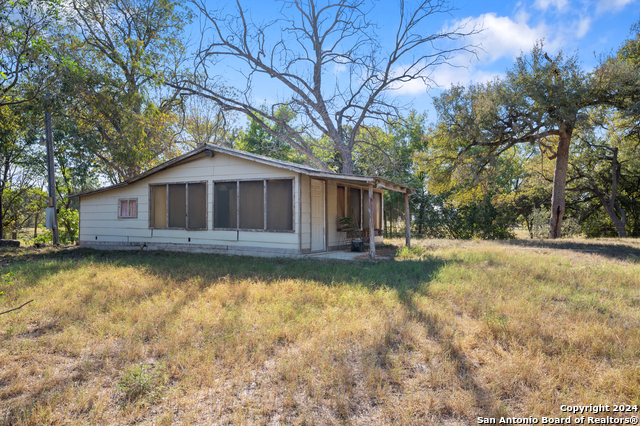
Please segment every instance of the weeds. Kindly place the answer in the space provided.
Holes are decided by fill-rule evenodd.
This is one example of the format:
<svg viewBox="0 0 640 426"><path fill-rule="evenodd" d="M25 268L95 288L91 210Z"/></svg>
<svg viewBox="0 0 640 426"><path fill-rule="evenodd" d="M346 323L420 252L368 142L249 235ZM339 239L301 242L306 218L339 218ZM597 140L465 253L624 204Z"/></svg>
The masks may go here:
<svg viewBox="0 0 640 426"><path fill-rule="evenodd" d="M5 290L9 287L13 285L12 279L13 277L13 273L9 272L4 274L3 275L1 269L0 271L0 296L6 295L5 294Z"/></svg>
<svg viewBox="0 0 640 426"><path fill-rule="evenodd" d="M396 258L401 259L416 259L416 258L420 259L425 253L425 249L421 246L415 245L410 248L406 246L401 247L396 253Z"/></svg>
<svg viewBox="0 0 640 426"><path fill-rule="evenodd" d="M164 371L164 365L151 365L144 364L132 366L126 369L118 384L118 389L124 393L124 401L130 403L142 400L151 404L159 401L165 388L166 378Z"/></svg>

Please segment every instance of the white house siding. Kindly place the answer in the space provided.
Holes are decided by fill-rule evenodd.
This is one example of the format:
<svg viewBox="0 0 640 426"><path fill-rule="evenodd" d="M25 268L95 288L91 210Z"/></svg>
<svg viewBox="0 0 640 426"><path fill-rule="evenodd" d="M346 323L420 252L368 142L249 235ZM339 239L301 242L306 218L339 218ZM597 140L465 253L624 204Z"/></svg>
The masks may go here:
<svg viewBox="0 0 640 426"><path fill-rule="evenodd" d="M126 248L127 244L139 247L146 242L149 248L158 248L187 249L191 246L196 249L215 249L232 251L255 250L286 254L298 253L300 245L298 234L300 228L297 197L299 193L300 178L297 173L220 153L216 153L214 157L203 157L156 173L142 180L124 187L86 196L80 197L80 243L86 246L104 246L110 244ZM243 179L263 179L266 178L294 178L294 232L225 231L212 229L213 221L213 181ZM149 185L155 183L176 183L192 181L207 181L207 230L149 229ZM138 198L138 217L134 219L118 219L118 202L119 198ZM303 213L303 231L305 230Z"/></svg>

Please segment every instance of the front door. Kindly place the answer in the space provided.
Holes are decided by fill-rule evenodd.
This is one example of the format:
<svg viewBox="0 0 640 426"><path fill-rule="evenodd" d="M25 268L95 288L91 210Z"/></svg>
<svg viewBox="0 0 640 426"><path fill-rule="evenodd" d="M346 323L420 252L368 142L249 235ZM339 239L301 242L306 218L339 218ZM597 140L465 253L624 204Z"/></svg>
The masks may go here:
<svg viewBox="0 0 640 426"><path fill-rule="evenodd" d="M325 182L319 180L311 179L311 249L313 252L325 250Z"/></svg>

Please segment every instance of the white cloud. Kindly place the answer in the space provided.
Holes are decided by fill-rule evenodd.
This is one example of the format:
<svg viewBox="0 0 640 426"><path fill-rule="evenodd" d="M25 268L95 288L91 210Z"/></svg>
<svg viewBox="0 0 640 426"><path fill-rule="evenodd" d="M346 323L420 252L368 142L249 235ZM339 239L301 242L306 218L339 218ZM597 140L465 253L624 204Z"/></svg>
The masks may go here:
<svg viewBox="0 0 640 426"><path fill-rule="evenodd" d="M545 38L547 29L544 24L532 28L527 24L528 14L519 12L515 21L507 17L500 17L493 13L488 13L475 18L470 18L455 25L458 27L464 25L465 28L483 28L483 31L467 38L464 43L478 46L477 56L467 52L460 52L449 61L449 65L442 65L433 70L428 76L434 83L434 87L447 88L454 84L483 83L493 79L501 73L488 71L482 71L477 68L478 64L485 66L504 58L513 59L522 53L530 51L536 41ZM430 87L420 80L414 80L403 84L396 85L394 93L400 95L411 95L424 94ZM547 43L552 51L556 48ZM397 71L403 71L399 67Z"/></svg>
<svg viewBox="0 0 640 426"><path fill-rule="evenodd" d="M439 66L429 74L430 84L426 84L421 79L417 79L401 84L395 85L393 95L419 95L427 93L428 90L433 88L446 89L452 85L461 84L465 85L471 82L476 83L485 83L505 75L501 72L493 72L476 69L472 64L465 66L459 65L465 61L461 55L457 60L453 61L452 65L443 65Z"/></svg>
<svg viewBox="0 0 640 426"><path fill-rule="evenodd" d="M483 83L504 75L505 63L509 63L522 54L530 52L536 42L544 39L545 50L552 54L562 48L567 40L583 38L589 31L593 22L592 17L582 15L571 20L561 28L550 26L543 19L535 25L530 24L530 16L523 7L519 7L513 17L499 16L495 13L489 13L459 21L444 31L464 25L465 28L483 28L481 32L467 38L465 43L477 46L477 56L464 52L457 53L448 66L438 66L428 77L435 83L434 87L447 88L454 84ZM395 87L397 95L414 95L424 93L430 88L419 79ZM536 5L542 8L551 6L561 9L567 6L568 0L536 0ZM618 3L630 0L611 0ZM502 60L501 64L494 64Z"/></svg>
<svg viewBox="0 0 640 426"><path fill-rule="evenodd" d="M465 68L446 66L441 66L435 70L431 77L437 85L438 88L447 89L452 85L460 84L465 85L472 83L486 83L495 79L503 77L505 73L487 71L471 68Z"/></svg>
<svg viewBox="0 0 640 426"><path fill-rule="evenodd" d="M616 12L621 10L629 4L634 2L636 0L599 0L596 9L596 13L611 12Z"/></svg>
<svg viewBox="0 0 640 426"><path fill-rule="evenodd" d="M536 0L535 2L535 6L539 9L545 11L551 6L553 6L559 10L564 10L567 6L569 1L565 0Z"/></svg>
<svg viewBox="0 0 640 426"><path fill-rule="evenodd" d="M394 86L393 93L395 95L412 95L425 94L430 87L423 82L422 79L416 79L405 83L399 84Z"/></svg>
<svg viewBox="0 0 640 426"><path fill-rule="evenodd" d="M347 71L347 65L343 64L335 63L333 69L333 74L336 78L340 76L339 75Z"/></svg>
<svg viewBox="0 0 640 426"><path fill-rule="evenodd" d="M521 14L514 20L508 17L501 17L492 12L475 18L471 18L468 22L484 28L482 32L472 37L471 42L482 49L477 53L480 61L486 63L492 63L504 57L517 57L522 52L530 51L536 42L547 37L549 31L546 24L542 23L534 27L529 26L526 20L526 15ZM546 40L546 45L552 50L557 48L558 40Z"/></svg>
<svg viewBox="0 0 640 426"><path fill-rule="evenodd" d="M581 38L584 37L589 30L591 25L591 18L587 17L586 18L580 19L577 26L576 35L577 38Z"/></svg>

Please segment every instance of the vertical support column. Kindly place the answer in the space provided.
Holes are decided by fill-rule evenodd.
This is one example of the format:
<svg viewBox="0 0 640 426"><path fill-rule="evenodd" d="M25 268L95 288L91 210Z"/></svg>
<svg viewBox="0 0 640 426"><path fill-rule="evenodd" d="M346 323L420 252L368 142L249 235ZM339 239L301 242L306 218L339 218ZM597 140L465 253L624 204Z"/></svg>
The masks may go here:
<svg viewBox="0 0 640 426"><path fill-rule="evenodd" d="M410 217L409 200L408 196L409 196L408 192L404 193L405 216L405 228L406 246L410 248L411 246L411 238Z"/></svg>
<svg viewBox="0 0 640 426"><path fill-rule="evenodd" d="M370 184L368 188L368 201L369 223L369 257L371 261L375 260L375 243L374 206L373 189L373 185Z"/></svg>
<svg viewBox="0 0 640 426"><path fill-rule="evenodd" d="M53 138L53 134L51 118L51 114L48 110L45 114L45 133L47 150L48 170L49 196L51 199L51 205L53 218L52 237L52 245L56 247L59 243L59 235L57 213L56 186L55 177L54 155Z"/></svg>

